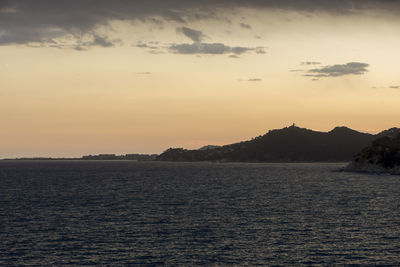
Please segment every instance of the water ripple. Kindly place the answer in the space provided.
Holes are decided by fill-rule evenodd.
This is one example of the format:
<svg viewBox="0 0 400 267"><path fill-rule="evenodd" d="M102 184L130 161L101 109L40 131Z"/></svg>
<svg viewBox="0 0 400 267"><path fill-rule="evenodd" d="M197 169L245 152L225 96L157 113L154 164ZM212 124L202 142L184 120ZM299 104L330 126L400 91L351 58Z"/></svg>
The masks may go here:
<svg viewBox="0 0 400 267"><path fill-rule="evenodd" d="M397 240L400 228L400 178L395 176L357 174L334 172L342 164L244 164L128 162L11 162L0 162L0 265L181 265L185 266L202 265L214 266L229 265L329 265L333 264L378 265L395 265L400 262L400 244Z"/></svg>

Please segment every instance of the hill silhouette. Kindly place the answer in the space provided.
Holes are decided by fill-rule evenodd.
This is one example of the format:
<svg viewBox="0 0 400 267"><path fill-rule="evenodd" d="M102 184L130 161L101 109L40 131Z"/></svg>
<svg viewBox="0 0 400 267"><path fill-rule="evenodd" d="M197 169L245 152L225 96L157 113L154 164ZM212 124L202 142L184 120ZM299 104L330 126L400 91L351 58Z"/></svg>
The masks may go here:
<svg viewBox="0 0 400 267"><path fill-rule="evenodd" d="M371 146L364 148L361 152L356 155L354 159L345 169L347 171L367 172L374 173L381 173L400 174L400 134L399 129L393 129L393 128L382 133L386 134L381 136L372 142Z"/></svg>
<svg viewBox="0 0 400 267"><path fill-rule="evenodd" d="M370 144L377 136L367 133L363 133L344 127L337 127L328 132L321 132L299 127L294 125L280 129L271 130L264 135L252 139L252 140L216 147L211 149L193 150L189 150L181 148L170 148L158 156L156 160L167 161L219 161L242 162L316 162L339 161L350 161L356 153Z"/></svg>

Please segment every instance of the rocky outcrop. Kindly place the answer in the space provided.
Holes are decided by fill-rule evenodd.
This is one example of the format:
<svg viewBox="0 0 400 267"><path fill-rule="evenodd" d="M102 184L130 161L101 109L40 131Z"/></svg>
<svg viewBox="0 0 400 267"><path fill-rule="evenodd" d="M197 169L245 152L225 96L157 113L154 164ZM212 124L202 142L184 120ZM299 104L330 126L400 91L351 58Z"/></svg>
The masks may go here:
<svg viewBox="0 0 400 267"><path fill-rule="evenodd" d="M372 173L384 173L400 175L400 134L395 135L397 136L392 135L384 136L379 138L372 142L372 145L364 149L356 155L354 159L349 165L345 167L345 171L365 172Z"/></svg>

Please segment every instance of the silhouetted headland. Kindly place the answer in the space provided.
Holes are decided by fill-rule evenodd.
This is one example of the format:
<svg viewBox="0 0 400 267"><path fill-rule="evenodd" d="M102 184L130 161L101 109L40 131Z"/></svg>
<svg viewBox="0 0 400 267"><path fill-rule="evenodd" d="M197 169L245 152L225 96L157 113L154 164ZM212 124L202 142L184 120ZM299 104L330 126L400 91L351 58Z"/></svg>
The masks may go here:
<svg viewBox="0 0 400 267"><path fill-rule="evenodd" d="M357 152L371 144L371 142L378 137L372 134L359 132L346 127L337 127L328 132L321 132L299 127L294 125L280 129L271 130L264 135L256 137L251 140L222 146L209 146L196 150L191 150L180 148L170 148L158 156L156 160L167 161L217 161L240 162L343 162L350 161Z"/></svg>
<svg viewBox="0 0 400 267"><path fill-rule="evenodd" d="M355 156L353 160L349 165L345 167L345 171L359 172L378 173L383 173L400 175L400 129L396 128L393 128L388 130L381 133L377 139L372 142L371 146L365 148L359 153Z"/></svg>

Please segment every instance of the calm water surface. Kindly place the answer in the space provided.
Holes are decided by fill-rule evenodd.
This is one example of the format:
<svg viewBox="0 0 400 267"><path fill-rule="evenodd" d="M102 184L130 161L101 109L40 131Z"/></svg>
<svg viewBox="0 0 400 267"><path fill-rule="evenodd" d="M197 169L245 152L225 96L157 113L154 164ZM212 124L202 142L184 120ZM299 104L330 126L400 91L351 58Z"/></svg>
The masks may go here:
<svg viewBox="0 0 400 267"><path fill-rule="evenodd" d="M28 162L2 161L0 167L0 265L136 265L140 266L167 265L182 266L205 265L211 266L238 265L284 265L374 264L393 265L400 263L400 176L371 175L333 172L344 164L246 164L130 162L126 161L106 162Z"/></svg>

